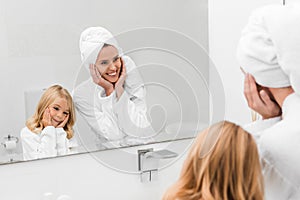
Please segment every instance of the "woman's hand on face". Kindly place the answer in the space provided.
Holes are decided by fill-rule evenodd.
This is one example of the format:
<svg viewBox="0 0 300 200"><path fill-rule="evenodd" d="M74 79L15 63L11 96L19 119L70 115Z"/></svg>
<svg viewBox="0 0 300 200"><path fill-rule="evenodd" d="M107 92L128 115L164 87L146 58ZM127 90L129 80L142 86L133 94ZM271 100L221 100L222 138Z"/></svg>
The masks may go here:
<svg viewBox="0 0 300 200"><path fill-rule="evenodd" d="M124 89L124 84L127 77L126 68L122 59L123 58L119 58L121 59L122 66L121 64L122 68L122 71L120 76L118 80L115 85L116 94L118 99L120 98L123 93Z"/></svg>
<svg viewBox="0 0 300 200"><path fill-rule="evenodd" d="M50 113L50 109L48 108L46 108L46 110L44 112L42 120L42 123L44 127L51 126L53 126Z"/></svg>
<svg viewBox="0 0 300 200"><path fill-rule="evenodd" d="M108 96L112 93L114 89L113 84L112 84L108 81L103 78L102 78L100 73L94 64L90 64L89 68L90 72L91 75L94 83L104 88L105 91L107 96Z"/></svg>
<svg viewBox="0 0 300 200"><path fill-rule="evenodd" d="M64 128L68 121L69 117L69 115L67 115L63 121L59 124L58 124L56 128Z"/></svg>
<svg viewBox="0 0 300 200"><path fill-rule="evenodd" d="M281 115L281 109L278 104L272 101L266 91L262 90L258 91L257 88L255 80L253 76L249 74L248 73L245 77L244 86L244 94L248 103L248 106L255 111L260 114L263 118L264 119L266 119L279 116Z"/></svg>

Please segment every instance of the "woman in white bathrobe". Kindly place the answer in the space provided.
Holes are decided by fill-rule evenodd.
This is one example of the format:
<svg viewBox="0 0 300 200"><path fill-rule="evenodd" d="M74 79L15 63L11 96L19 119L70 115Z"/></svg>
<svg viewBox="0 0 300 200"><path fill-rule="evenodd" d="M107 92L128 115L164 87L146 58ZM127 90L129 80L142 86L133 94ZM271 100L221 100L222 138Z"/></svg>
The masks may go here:
<svg viewBox="0 0 300 200"><path fill-rule="evenodd" d="M300 13L300 4L290 4L287 6L276 5L263 7L255 11L251 16L247 25L243 31L238 47L237 56L241 66L247 73L245 78L244 91L249 107L256 111L262 115L262 119L243 127L255 136L259 148L265 182L265 200L300 200L300 151L299 147L300 143L300 75Z"/></svg>
<svg viewBox="0 0 300 200"><path fill-rule="evenodd" d="M68 91L59 85L53 85L44 92L38 104L35 112L33 116L27 120L26 125L21 131L21 138L24 160L29 160L55 156L60 155L64 155L70 152L70 148L74 146L76 142L72 139L74 134L72 128L75 122L75 110L71 96Z"/></svg>
<svg viewBox="0 0 300 200"><path fill-rule="evenodd" d="M121 55L122 53L115 39L109 31L101 27L91 27L83 31L80 38L80 48L83 65L89 70L91 77L76 87L73 93L73 96L76 108L99 138L101 142L115 141L118 146L120 141L127 140L128 143L130 138L139 140L148 136L152 130L149 122L147 118L147 109L145 101L145 89L142 80L132 59L127 56Z"/></svg>

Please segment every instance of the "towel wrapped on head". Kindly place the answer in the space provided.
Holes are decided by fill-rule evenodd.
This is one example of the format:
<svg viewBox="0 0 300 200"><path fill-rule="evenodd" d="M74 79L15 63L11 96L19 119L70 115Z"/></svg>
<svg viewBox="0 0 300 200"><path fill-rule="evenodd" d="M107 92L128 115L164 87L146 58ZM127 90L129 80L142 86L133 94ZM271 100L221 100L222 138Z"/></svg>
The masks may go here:
<svg viewBox="0 0 300 200"><path fill-rule="evenodd" d="M108 44L114 46L118 51L119 55L123 54L122 53L121 49L119 47L117 42L113 36L109 31L102 27L91 27L86 29L81 33L79 44L81 55L81 59L84 66L88 69L89 69L89 64L95 64L98 55L104 44Z"/></svg>
<svg viewBox="0 0 300 200"><path fill-rule="evenodd" d="M99 53L105 44L111 45L115 47L118 51L119 56L122 57L123 62L123 66L126 67L126 80L124 84L124 87L127 93L135 97L144 98L145 92L143 88L143 82L139 73L136 65L132 59L128 56L124 55L122 50L119 46L117 41L114 37L109 31L102 27L89 27L82 32L80 38L79 44L81 55L82 65L89 71L89 64L95 64L97 58Z"/></svg>
<svg viewBox="0 0 300 200"><path fill-rule="evenodd" d="M280 5L271 5L260 8L254 11L250 17L248 23L244 29L238 45L237 54L237 58L242 68L247 72L251 74L255 77L257 83L263 86L273 88L287 87L291 85L296 92L300 95L300 13L300 3L295 3L284 6Z"/></svg>

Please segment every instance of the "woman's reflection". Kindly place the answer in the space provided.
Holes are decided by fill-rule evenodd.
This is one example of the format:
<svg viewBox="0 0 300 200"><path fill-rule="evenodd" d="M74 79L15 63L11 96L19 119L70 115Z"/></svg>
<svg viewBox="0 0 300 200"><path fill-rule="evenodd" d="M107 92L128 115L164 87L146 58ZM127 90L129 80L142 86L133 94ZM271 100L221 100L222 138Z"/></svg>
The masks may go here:
<svg viewBox="0 0 300 200"><path fill-rule="evenodd" d="M37 158L51 157L59 155L64 155L70 152L70 148L76 146L76 141L72 139L74 134L72 129L75 122L75 111L72 98L68 91L59 85L53 85L44 92L38 104L35 112L33 116L27 120L26 125L21 132L21 139L22 143L24 160L39 159Z"/></svg>
<svg viewBox="0 0 300 200"><path fill-rule="evenodd" d="M147 141L145 139L152 131L151 127L146 115L147 111L145 100L145 89L140 76L132 59L123 55L115 39L109 31L101 27L90 27L83 31L80 38L80 48L83 65L89 70L91 77L82 83L75 89L73 94L75 105L79 112L83 117L102 142L110 141L117 145L128 145Z"/></svg>

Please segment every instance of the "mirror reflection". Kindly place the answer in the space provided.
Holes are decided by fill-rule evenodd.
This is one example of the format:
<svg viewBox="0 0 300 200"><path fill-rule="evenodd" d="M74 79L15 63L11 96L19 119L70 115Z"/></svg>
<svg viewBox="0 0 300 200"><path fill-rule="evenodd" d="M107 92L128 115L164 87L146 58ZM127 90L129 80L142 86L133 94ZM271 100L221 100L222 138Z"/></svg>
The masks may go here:
<svg viewBox="0 0 300 200"><path fill-rule="evenodd" d="M26 122L26 126L22 129L20 134L23 150L23 156L24 160L29 160L50 157L54 157L60 155L65 155L71 152L71 149L77 146L74 136L73 126L75 122L75 110L72 98L67 90L59 85L54 85L45 90L37 106L34 114Z"/></svg>
<svg viewBox="0 0 300 200"><path fill-rule="evenodd" d="M141 77L133 60L128 55L122 55L122 51L112 34L106 29L102 27L90 27L83 31L80 38L80 49L83 66L88 70L91 77L77 86L74 91L73 96L77 110L95 133L97 137L102 143L111 144L117 146L122 146L134 144L140 144L145 143L150 140L149 137L153 131L147 117L147 108L145 100L145 88Z"/></svg>
<svg viewBox="0 0 300 200"><path fill-rule="evenodd" d="M27 2L18 2L3 0L0 4L0 40L2 44L0 48L0 75L2 95L0 99L1 108L0 125L0 164L106 149L161 142L194 137L197 132L207 125L209 120L209 94L208 89L209 67L208 50L207 0L171 3L158 1L122 1L117 3L105 1L90 1L90 4L70 1L45 1L32 0L29 7ZM71 95L75 109L75 115L72 114L73 109L67 98L59 97L43 100L51 87L60 87ZM92 27L101 27L103 31L99 32L113 37L107 38L98 38L93 47ZM54 114L59 105L58 115ZM112 15L112 10L119 14ZM67 113L69 117L61 117ZM126 6L126 15L123 11Z"/></svg>

